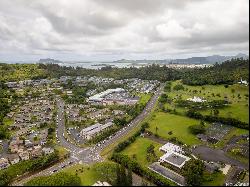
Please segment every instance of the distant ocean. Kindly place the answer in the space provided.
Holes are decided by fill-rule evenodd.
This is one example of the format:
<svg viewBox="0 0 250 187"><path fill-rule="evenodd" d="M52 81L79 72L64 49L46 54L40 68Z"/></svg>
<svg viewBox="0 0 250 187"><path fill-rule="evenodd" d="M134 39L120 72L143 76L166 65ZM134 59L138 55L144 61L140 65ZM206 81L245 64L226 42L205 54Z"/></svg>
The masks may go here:
<svg viewBox="0 0 250 187"><path fill-rule="evenodd" d="M127 67L125 68L134 67L141 67L150 65L152 63L142 63L118 62L58 62L60 63L55 63L61 66L82 67L82 68L91 69L100 69L100 68L109 66L113 67L122 68ZM4 63L12 64L21 63L26 64L33 63L37 63L39 62L34 62L20 61L22 62L18 61L20 62L6 62Z"/></svg>
<svg viewBox="0 0 250 187"><path fill-rule="evenodd" d="M100 68L109 66L113 67L122 68L127 67L125 68L134 67L138 67L147 66L151 63L137 63L115 62L63 62L58 64L64 66L81 67L89 69L100 69Z"/></svg>

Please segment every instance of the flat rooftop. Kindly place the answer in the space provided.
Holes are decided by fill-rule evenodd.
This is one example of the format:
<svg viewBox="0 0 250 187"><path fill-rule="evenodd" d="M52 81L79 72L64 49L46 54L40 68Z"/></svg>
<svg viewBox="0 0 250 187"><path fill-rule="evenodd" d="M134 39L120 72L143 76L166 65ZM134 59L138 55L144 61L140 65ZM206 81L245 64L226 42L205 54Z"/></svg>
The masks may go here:
<svg viewBox="0 0 250 187"><path fill-rule="evenodd" d="M173 153L168 153L164 155L161 157L160 158L161 161L166 162L179 168L180 168L184 165L186 161L190 160L190 158L178 153L172 152Z"/></svg>

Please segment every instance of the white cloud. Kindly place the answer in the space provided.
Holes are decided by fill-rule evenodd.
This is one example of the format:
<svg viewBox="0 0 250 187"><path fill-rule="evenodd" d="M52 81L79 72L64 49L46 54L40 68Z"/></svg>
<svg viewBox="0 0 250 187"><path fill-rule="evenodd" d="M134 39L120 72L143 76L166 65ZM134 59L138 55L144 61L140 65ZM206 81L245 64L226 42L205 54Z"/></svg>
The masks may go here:
<svg viewBox="0 0 250 187"><path fill-rule="evenodd" d="M203 54L223 54L243 52L249 52L249 4L248 0L222 0L218 1L214 0L139 0L67 0L0 0L0 60L7 60L16 59L20 60L41 58L39 55L53 57L59 57L80 60L89 60L93 59L102 60L125 58L138 58L143 59L148 57L161 58L176 56L178 57L189 55L189 56Z"/></svg>
<svg viewBox="0 0 250 187"><path fill-rule="evenodd" d="M156 29L159 34L159 36L165 39L178 38L189 38L190 36L190 34L188 30L183 27L175 20L170 20L169 22L161 24L156 26Z"/></svg>

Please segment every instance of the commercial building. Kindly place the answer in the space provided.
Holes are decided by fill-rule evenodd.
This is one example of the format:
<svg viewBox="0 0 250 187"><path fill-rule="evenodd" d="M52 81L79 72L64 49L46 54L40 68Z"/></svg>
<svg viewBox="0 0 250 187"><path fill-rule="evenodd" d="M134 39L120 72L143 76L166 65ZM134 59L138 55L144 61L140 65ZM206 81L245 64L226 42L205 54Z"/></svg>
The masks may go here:
<svg viewBox="0 0 250 187"><path fill-rule="evenodd" d="M92 137L96 135L102 131L113 125L113 123L111 122L109 122L105 124L104 125L99 123L93 125L89 127L82 129L80 133L81 135L81 137L85 138L83 139L88 139L88 140L92 138Z"/></svg>
<svg viewBox="0 0 250 187"><path fill-rule="evenodd" d="M105 91L90 97L89 97L88 101L91 102L99 102L103 101L105 96L112 93L117 93L124 92L126 91L122 88L117 88L115 89L109 89Z"/></svg>
<svg viewBox="0 0 250 187"><path fill-rule="evenodd" d="M168 143L159 148L161 149L160 150L165 152L166 153L162 156L160 158L159 162L166 162L180 169L181 168L184 166L185 162L186 162L191 159L190 158L184 155L183 156L184 152L180 146L170 143Z"/></svg>

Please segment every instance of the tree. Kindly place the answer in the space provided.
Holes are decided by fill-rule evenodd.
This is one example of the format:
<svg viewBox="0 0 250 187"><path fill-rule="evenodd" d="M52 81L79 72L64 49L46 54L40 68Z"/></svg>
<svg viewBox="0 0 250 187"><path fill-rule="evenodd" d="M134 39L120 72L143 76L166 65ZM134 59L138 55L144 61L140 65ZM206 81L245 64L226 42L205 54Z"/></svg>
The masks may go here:
<svg viewBox="0 0 250 187"><path fill-rule="evenodd" d="M126 186L128 184L126 172L126 169L124 165L121 165L120 173L121 179L121 184L122 186Z"/></svg>
<svg viewBox="0 0 250 187"><path fill-rule="evenodd" d="M187 162L186 163L183 168L183 175L185 176L187 185L196 186L197 186L201 185L203 180L204 164L201 160L197 159L192 159Z"/></svg>
<svg viewBox="0 0 250 187"><path fill-rule="evenodd" d="M156 125L155 130L157 136L158 134L158 127Z"/></svg>
<svg viewBox="0 0 250 187"><path fill-rule="evenodd" d="M116 174L117 176L116 181L116 185L119 186L120 186L122 182L121 179L122 181L121 176L120 166L121 165L117 164L116 169Z"/></svg>
<svg viewBox="0 0 250 187"><path fill-rule="evenodd" d="M214 111L214 115L217 116L219 115L219 110L215 109L216 110L212 110Z"/></svg>
<svg viewBox="0 0 250 187"><path fill-rule="evenodd" d="M179 90L184 90L184 86L180 84L178 84L174 86L173 89L174 90L178 91Z"/></svg>
<svg viewBox="0 0 250 187"><path fill-rule="evenodd" d="M132 172L131 168L128 169L127 180L127 186L132 186L133 184Z"/></svg>
<svg viewBox="0 0 250 187"><path fill-rule="evenodd" d="M189 129L191 133L197 135L195 134L200 134L205 133L206 130L204 125L193 125L188 127L190 128Z"/></svg>
<svg viewBox="0 0 250 187"><path fill-rule="evenodd" d="M73 175L68 173L62 172L56 174L55 175L49 176L38 177L33 179L27 183L25 184L28 186L79 186L81 185L81 181L79 177L77 175Z"/></svg>

